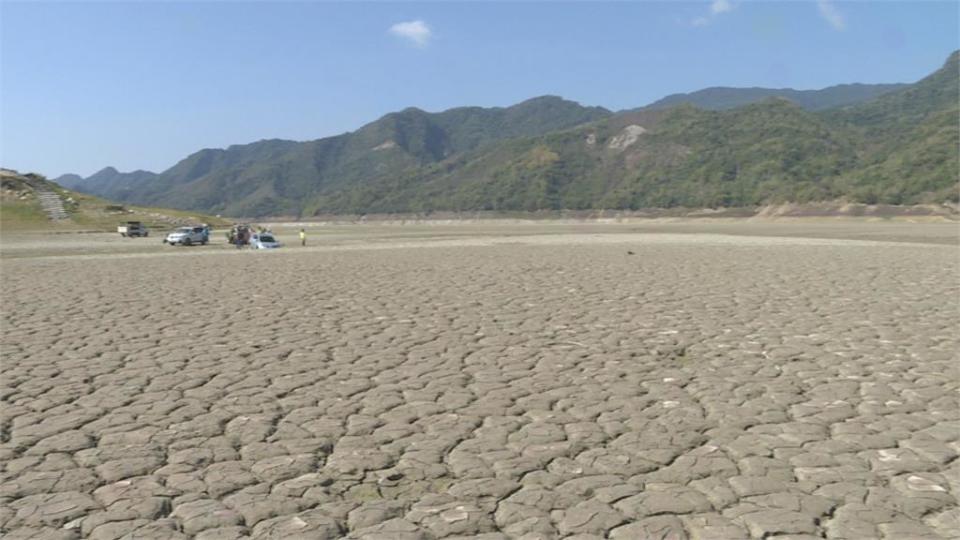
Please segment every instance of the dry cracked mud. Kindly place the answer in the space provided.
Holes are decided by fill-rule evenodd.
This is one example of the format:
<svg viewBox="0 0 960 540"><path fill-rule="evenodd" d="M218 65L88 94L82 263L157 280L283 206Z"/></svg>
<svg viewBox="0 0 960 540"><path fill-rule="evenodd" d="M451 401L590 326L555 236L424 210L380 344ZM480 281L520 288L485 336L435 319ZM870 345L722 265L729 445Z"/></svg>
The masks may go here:
<svg viewBox="0 0 960 540"><path fill-rule="evenodd" d="M119 538L584 539L911 539L960 537L960 408L958 404L958 249L955 245L694 235L569 234L565 235L344 244L255 254L225 248L56 256L55 252L3 260L0 531L5 538Z"/></svg>

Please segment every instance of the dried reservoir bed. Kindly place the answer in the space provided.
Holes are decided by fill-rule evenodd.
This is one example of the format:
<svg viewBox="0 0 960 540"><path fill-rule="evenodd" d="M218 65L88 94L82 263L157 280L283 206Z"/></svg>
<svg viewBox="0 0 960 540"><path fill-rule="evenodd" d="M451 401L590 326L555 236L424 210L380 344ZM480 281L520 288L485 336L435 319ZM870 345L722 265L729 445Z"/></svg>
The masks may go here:
<svg viewBox="0 0 960 540"><path fill-rule="evenodd" d="M299 247L294 228L278 231L289 246L273 252L238 251L223 244L183 249L105 235L25 235L3 238L0 529L6 538L116 538L132 532L150 538L448 538L769 538L950 538L960 536L960 409L958 405L958 254L955 224L830 224L650 225L341 227L310 228L307 248Z"/></svg>

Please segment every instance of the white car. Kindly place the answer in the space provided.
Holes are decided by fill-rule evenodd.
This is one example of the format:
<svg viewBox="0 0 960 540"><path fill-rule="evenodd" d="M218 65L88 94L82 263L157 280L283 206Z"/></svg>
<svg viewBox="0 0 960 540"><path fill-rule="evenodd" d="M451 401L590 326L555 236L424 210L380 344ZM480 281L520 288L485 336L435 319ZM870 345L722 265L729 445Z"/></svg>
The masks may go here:
<svg viewBox="0 0 960 540"><path fill-rule="evenodd" d="M251 247L255 249L270 249L282 247L282 243L278 242L272 233L268 232L262 233L254 233L251 238L250 243Z"/></svg>
<svg viewBox="0 0 960 540"><path fill-rule="evenodd" d="M162 242L172 245L186 245L199 244L206 245L209 240L209 229L206 227L181 227L169 233Z"/></svg>

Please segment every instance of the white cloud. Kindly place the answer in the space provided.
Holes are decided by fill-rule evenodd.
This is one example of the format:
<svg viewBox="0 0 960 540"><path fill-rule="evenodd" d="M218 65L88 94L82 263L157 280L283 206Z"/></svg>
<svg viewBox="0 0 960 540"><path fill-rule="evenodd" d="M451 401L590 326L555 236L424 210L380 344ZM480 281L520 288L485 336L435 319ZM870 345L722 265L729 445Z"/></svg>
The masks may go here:
<svg viewBox="0 0 960 540"><path fill-rule="evenodd" d="M694 18L691 22L692 25L696 27L708 26L718 15L732 11L735 7L730 0L714 0L710 3L709 12L705 15Z"/></svg>
<svg viewBox="0 0 960 540"><path fill-rule="evenodd" d="M714 0L711 5L710 9L713 14L718 14L730 11L733 7L728 0Z"/></svg>
<svg viewBox="0 0 960 540"><path fill-rule="evenodd" d="M425 47L429 42L432 36L432 31L428 25L422 20L414 20L394 24L389 28L389 32L396 36L409 40L418 47Z"/></svg>
<svg viewBox="0 0 960 540"><path fill-rule="evenodd" d="M817 0L817 6L821 16L823 18L836 30L841 30L845 29L845 20L843 16L831 2L830 0Z"/></svg>

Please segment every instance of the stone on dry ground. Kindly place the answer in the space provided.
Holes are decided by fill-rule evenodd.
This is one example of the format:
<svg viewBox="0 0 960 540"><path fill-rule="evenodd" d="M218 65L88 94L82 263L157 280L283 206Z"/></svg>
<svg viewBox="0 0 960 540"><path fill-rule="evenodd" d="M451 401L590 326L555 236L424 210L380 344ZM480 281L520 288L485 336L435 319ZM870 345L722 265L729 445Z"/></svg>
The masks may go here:
<svg viewBox="0 0 960 540"><path fill-rule="evenodd" d="M4 261L0 451L0 532L7 538L315 538L836 538L958 538L960 411L958 407L958 252L955 246L759 239L621 237L598 242L518 241L514 244L250 253L225 250L143 256L37 257Z"/></svg>

